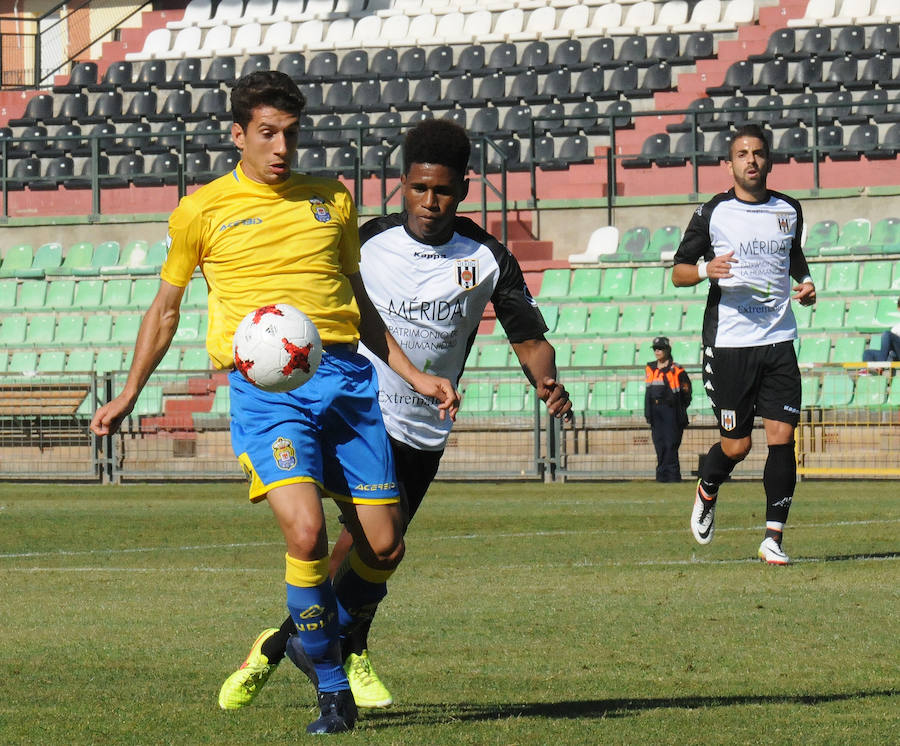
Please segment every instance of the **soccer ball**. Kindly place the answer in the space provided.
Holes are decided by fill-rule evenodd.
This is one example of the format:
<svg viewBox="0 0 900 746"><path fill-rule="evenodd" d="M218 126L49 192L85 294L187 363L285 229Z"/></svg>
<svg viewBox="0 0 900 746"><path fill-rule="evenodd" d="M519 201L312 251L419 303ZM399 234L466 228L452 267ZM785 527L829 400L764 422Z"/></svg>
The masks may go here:
<svg viewBox="0 0 900 746"><path fill-rule="evenodd" d="M247 314L239 324L233 338L233 356L235 367L248 381L266 392L287 392L305 384L315 373L322 357L322 343L316 327L304 313L291 305L280 303L262 307Z"/></svg>

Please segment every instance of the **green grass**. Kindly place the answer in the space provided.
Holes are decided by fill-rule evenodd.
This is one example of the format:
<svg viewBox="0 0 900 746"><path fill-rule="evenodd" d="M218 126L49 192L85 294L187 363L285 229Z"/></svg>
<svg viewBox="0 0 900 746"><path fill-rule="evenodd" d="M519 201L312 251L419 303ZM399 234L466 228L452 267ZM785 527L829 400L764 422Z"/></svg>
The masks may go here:
<svg viewBox="0 0 900 746"><path fill-rule="evenodd" d="M807 482L799 485L784 546L797 563L782 569L754 562L765 507L759 483L732 483L723 488L714 543L696 546L687 527L693 487L688 483L665 489L651 483L556 485L435 484L409 534L407 559L393 580L371 639L374 662L398 703L389 710L364 714L353 734L332 737L330 743L385 744L843 744L896 742L899 644L900 499L896 483ZM226 714L215 705L219 683L240 663L256 634L284 617L283 542L267 505L249 505L242 484L118 487L0 485L0 665L4 683L0 706L0 744L293 744L305 739L304 726L314 718L312 688L289 662L282 664L252 707Z"/></svg>

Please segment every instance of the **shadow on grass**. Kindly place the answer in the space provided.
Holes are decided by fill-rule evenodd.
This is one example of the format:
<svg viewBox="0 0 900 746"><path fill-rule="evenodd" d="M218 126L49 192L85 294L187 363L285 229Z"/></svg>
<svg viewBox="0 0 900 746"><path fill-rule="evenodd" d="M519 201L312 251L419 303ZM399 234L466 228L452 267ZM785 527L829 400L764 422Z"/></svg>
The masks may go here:
<svg viewBox="0 0 900 746"><path fill-rule="evenodd" d="M521 703L472 704L466 703L430 704L392 708L388 710L363 711L365 719L371 721L401 721L408 725L435 725L444 723L466 721L486 721L525 717L561 718L608 717L625 717L634 712L657 709L691 709L748 705L789 704L817 705L825 703L896 695L894 690L874 690L831 694L706 696L659 698L615 699Z"/></svg>

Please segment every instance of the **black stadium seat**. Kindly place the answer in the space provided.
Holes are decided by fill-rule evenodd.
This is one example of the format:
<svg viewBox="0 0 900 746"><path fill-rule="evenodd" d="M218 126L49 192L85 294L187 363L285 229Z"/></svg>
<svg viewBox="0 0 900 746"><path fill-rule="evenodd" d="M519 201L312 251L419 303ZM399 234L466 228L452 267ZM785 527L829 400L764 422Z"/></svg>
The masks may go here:
<svg viewBox="0 0 900 746"><path fill-rule="evenodd" d="M324 83L328 83L337 77L338 69L338 58L335 52L329 51L318 52L308 61L306 73L308 78L314 79Z"/></svg>
<svg viewBox="0 0 900 746"><path fill-rule="evenodd" d="M773 159L777 162L786 162L791 158L799 162L806 162L812 160L809 137L809 130L798 126L787 129L782 133L777 145L773 150Z"/></svg>
<svg viewBox="0 0 900 746"><path fill-rule="evenodd" d="M164 82L157 85L158 89L170 89L181 90L188 86L194 86L201 78L201 62L199 58L193 57L187 57L178 61L172 75L167 78Z"/></svg>
<svg viewBox="0 0 900 746"><path fill-rule="evenodd" d="M110 64L104 73L100 82L94 85L88 86L88 92L104 92L113 91L118 87L131 84L133 73L132 63L129 61L117 61Z"/></svg>
<svg viewBox="0 0 900 746"><path fill-rule="evenodd" d="M49 125L62 124L68 124L83 120L88 118L88 98L87 94L80 92L66 94L62 98L56 115L52 117L47 117L43 119L44 123Z"/></svg>
<svg viewBox="0 0 900 746"><path fill-rule="evenodd" d="M305 58L303 54L298 52L293 52L285 55L281 58L277 66L278 71L284 73L290 77L296 82L304 79L306 69Z"/></svg>
<svg viewBox="0 0 900 746"><path fill-rule="evenodd" d="M428 70L443 77L448 74L453 70L453 53L452 48L448 45L440 45L428 51L426 66Z"/></svg>
<svg viewBox="0 0 900 746"><path fill-rule="evenodd" d="M670 136L666 133L658 133L649 136L645 139L638 157L626 159L622 161L623 168L648 168L655 162L668 156L670 152Z"/></svg>
<svg viewBox="0 0 900 746"><path fill-rule="evenodd" d="M121 83L120 88L124 91L148 91L152 88L165 83L166 79L166 65L164 61L160 60L149 60L144 62L131 83Z"/></svg>
<svg viewBox="0 0 900 746"><path fill-rule="evenodd" d="M633 35L625 38L622 43L615 61L620 65L624 65L630 63L640 66L644 66L650 64L648 57L647 37L642 35Z"/></svg>
<svg viewBox="0 0 900 746"><path fill-rule="evenodd" d="M204 90L192 112L184 117L186 121L198 121L209 118L228 118L230 114L229 94L224 90L220 89Z"/></svg>
<svg viewBox="0 0 900 746"><path fill-rule="evenodd" d="M34 96L28 100L23 116L19 118L10 119L7 123L9 127L31 127L53 116L53 97L49 94L42 93Z"/></svg>
<svg viewBox="0 0 900 746"><path fill-rule="evenodd" d="M340 61L337 73L339 77L354 80L358 80L365 79L369 74L369 62L368 53L364 50L359 49L355 50L349 50Z"/></svg>
<svg viewBox="0 0 900 746"><path fill-rule="evenodd" d="M236 79L236 61L234 57L227 56L225 57L214 57L210 63L206 73L202 79L194 83L194 87L204 87L219 88L220 86L231 87Z"/></svg>
<svg viewBox="0 0 900 746"><path fill-rule="evenodd" d="M560 42L554 51L551 68L565 67L571 70L578 69L582 69L582 47L581 42L577 39L568 39Z"/></svg>
<svg viewBox="0 0 900 746"><path fill-rule="evenodd" d="M712 33L708 31L696 31L689 34L684 44L681 56L677 58L670 60L670 64L693 64L698 60L712 58L715 54L715 41Z"/></svg>
<svg viewBox="0 0 900 746"><path fill-rule="evenodd" d="M186 90L175 90L170 92L159 108L158 112L146 115L147 120L153 122L163 122L174 119L179 119L183 120L190 117L192 110L192 96L190 92Z"/></svg>
<svg viewBox="0 0 900 746"><path fill-rule="evenodd" d="M478 44L465 47L460 51L455 64L451 71L457 74L469 73L480 76L485 74L486 54L484 46Z"/></svg>
<svg viewBox="0 0 900 746"><path fill-rule="evenodd" d="M766 62L775 59L783 59L791 62L797 58L796 45L796 33L794 28L781 28L771 33L768 39L765 52L758 54L751 55L747 58L752 62Z"/></svg>
<svg viewBox="0 0 900 746"><path fill-rule="evenodd" d="M114 123L135 123L148 116L156 115L157 107L157 95L155 91L148 90L135 92L123 114L111 117Z"/></svg>
<svg viewBox="0 0 900 746"><path fill-rule="evenodd" d="M550 56L549 45L546 41L540 40L528 43L522 51L519 61L519 66L525 69L529 69L539 73L549 72L554 69L561 67L563 63L555 61L553 66L550 65ZM565 57L564 52L559 52L559 49L565 49L564 44L560 44L557 50L560 57ZM578 49L580 57L580 44Z"/></svg>
<svg viewBox="0 0 900 746"><path fill-rule="evenodd" d="M424 49L420 47L413 47L404 51L399 59L397 67L397 74L409 78L415 79L424 77L434 74L427 66L427 55Z"/></svg>
<svg viewBox="0 0 900 746"><path fill-rule="evenodd" d="M667 125L666 130L671 133L688 132L696 126L705 129L715 121L715 102L710 97L702 97L693 100L687 107L690 113L686 114L681 122Z"/></svg>
<svg viewBox="0 0 900 746"><path fill-rule="evenodd" d="M753 85L753 64L745 60L738 60L730 65L726 71L725 77L722 84L707 87L706 92L709 96L717 96L721 95L730 96L736 95L739 92L743 92L745 88Z"/></svg>
<svg viewBox="0 0 900 746"><path fill-rule="evenodd" d="M597 66L606 67L615 66L615 43L613 39L608 37L602 37L591 42L584 56L584 63L588 66Z"/></svg>
<svg viewBox="0 0 900 746"><path fill-rule="evenodd" d="M270 57L266 54L257 53L249 55L243 61L240 72L238 77L244 77L255 72L263 71L267 71L271 69L271 62Z"/></svg>
<svg viewBox="0 0 900 746"><path fill-rule="evenodd" d="M75 63L72 68L67 83L53 87L53 93L71 93L80 92L84 89L88 89L97 84L98 72L97 62L89 61Z"/></svg>
<svg viewBox="0 0 900 746"><path fill-rule="evenodd" d="M866 36L865 29L861 26L855 25L842 27L838 33L828 56L835 57L847 55L858 56L864 53L866 48Z"/></svg>

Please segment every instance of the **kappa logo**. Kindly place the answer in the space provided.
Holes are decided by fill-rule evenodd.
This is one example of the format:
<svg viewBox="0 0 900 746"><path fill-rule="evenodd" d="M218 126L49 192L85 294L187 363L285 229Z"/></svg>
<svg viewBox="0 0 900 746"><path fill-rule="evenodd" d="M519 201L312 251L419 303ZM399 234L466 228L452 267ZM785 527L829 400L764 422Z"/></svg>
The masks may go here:
<svg viewBox="0 0 900 746"><path fill-rule="evenodd" d="M330 212L322 199L318 197L314 197L309 200L312 213L316 220L323 223L328 223L331 219Z"/></svg>
<svg viewBox="0 0 900 746"><path fill-rule="evenodd" d="M283 437L278 437L272 444L273 456L278 468L285 471L293 469L297 464L296 452L293 446L292 441Z"/></svg>
<svg viewBox="0 0 900 746"><path fill-rule="evenodd" d="M714 389L713 385L712 385L711 381L707 380L704 385L704 388L709 391L713 391Z"/></svg>
<svg viewBox="0 0 900 746"><path fill-rule="evenodd" d="M722 409L720 415L720 420L722 429L729 431L733 430L736 425L736 415L734 410L726 410Z"/></svg>
<svg viewBox="0 0 900 746"><path fill-rule="evenodd" d="M705 372L709 374L713 374L713 370L711 364L707 363L704 369Z"/></svg>
<svg viewBox="0 0 900 746"><path fill-rule="evenodd" d="M711 359L714 358L713 348L709 346L707 346L704 351L705 356Z"/></svg>

